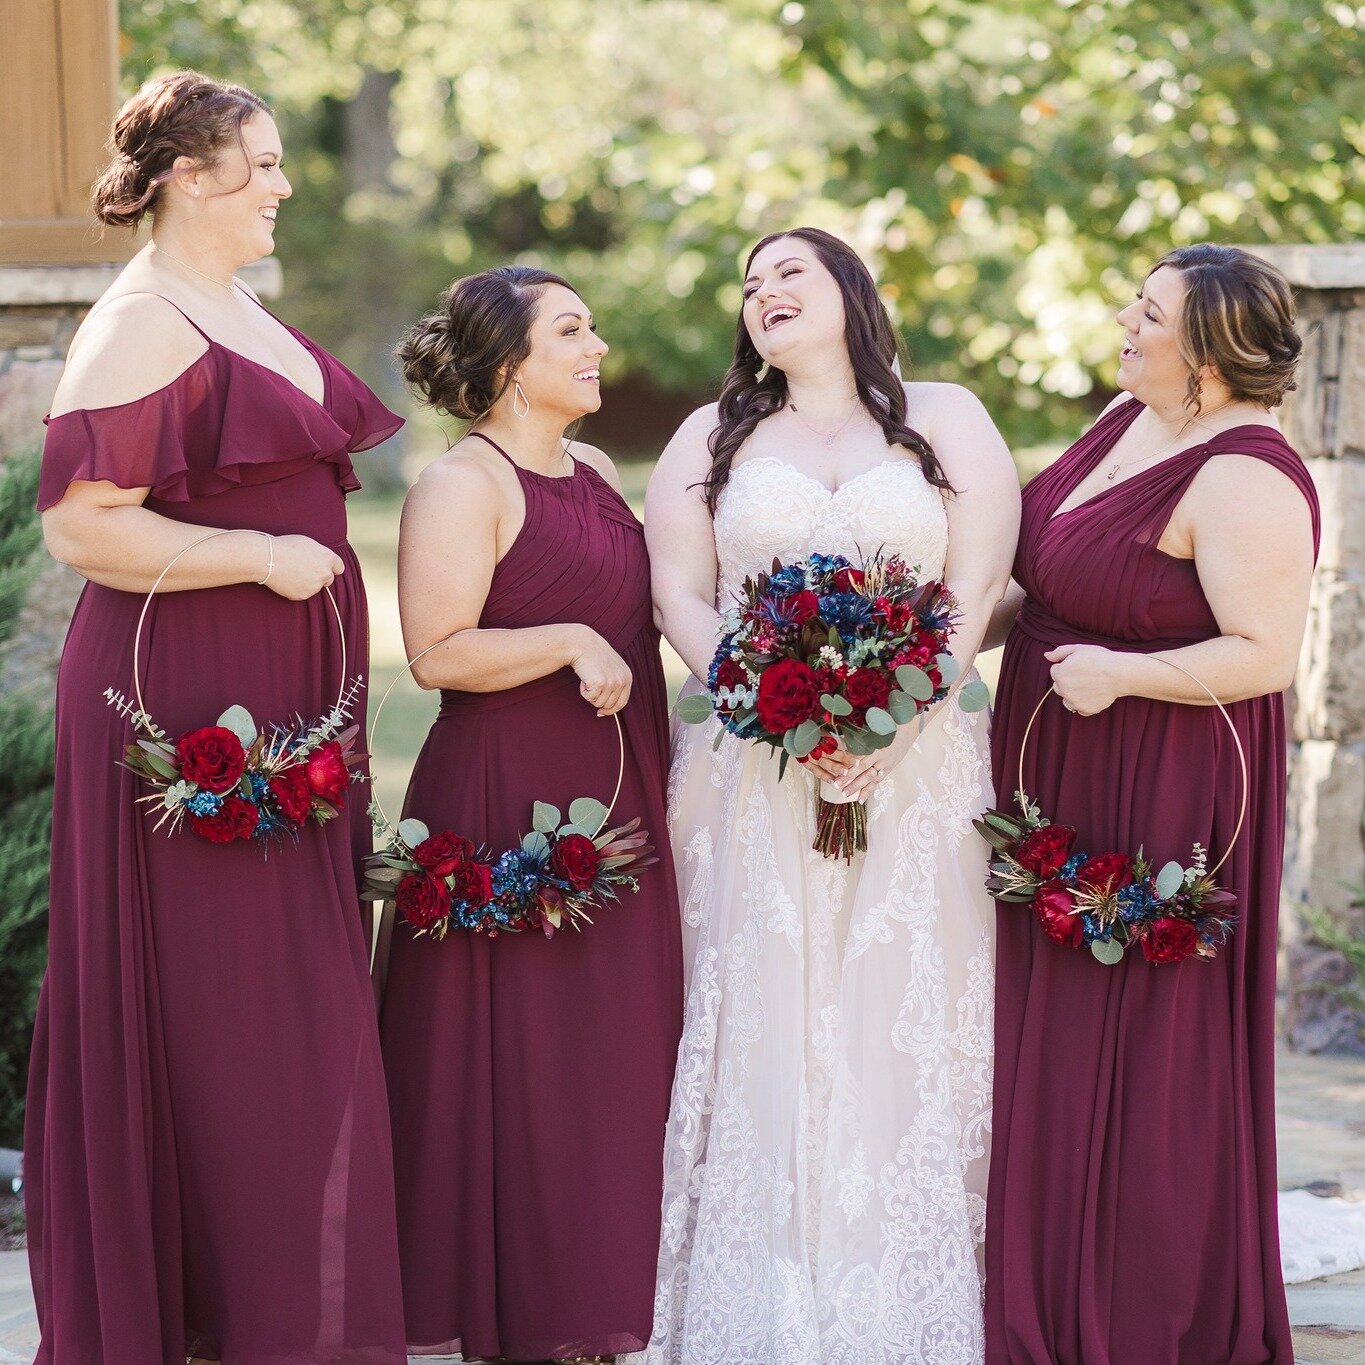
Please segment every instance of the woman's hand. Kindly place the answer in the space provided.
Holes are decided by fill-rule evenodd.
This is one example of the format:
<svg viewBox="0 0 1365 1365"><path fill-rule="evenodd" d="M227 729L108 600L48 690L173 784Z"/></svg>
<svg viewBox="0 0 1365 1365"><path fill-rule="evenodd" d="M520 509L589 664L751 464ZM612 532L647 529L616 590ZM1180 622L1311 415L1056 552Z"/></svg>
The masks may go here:
<svg viewBox="0 0 1365 1365"><path fill-rule="evenodd" d="M912 749L923 728L925 717L920 716L900 726L891 744L866 756L852 756L840 751L849 761L837 784L846 795L862 802L866 801L877 784L890 774Z"/></svg>
<svg viewBox="0 0 1365 1365"><path fill-rule="evenodd" d="M1044 656L1050 663L1052 684L1068 711L1084 716L1094 715L1106 709L1125 693L1121 686L1118 664L1121 656L1117 652L1098 646L1079 644L1067 644L1046 652Z"/></svg>
<svg viewBox="0 0 1365 1365"><path fill-rule="evenodd" d="M328 586L344 571L344 562L335 552L309 537L300 534L273 537L274 566L263 585L288 600L300 601L309 599ZM262 578L268 564L262 565Z"/></svg>
<svg viewBox="0 0 1365 1365"><path fill-rule="evenodd" d="M586 700L596 707L599 716L611 715L623 709L629 700L633 679L628 665L601 635L587 626L583 626L581 639L570 658L569 665L580 679L580 691Z"/></svg>

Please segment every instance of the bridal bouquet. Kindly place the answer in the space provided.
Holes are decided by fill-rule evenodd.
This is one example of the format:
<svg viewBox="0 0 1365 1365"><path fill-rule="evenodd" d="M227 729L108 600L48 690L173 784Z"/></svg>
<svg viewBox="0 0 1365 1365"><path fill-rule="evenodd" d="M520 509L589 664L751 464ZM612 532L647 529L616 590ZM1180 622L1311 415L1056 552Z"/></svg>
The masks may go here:
<svg viewBox="0 0 1365 1365"><path fill-rule="evenodd" d="M864 756L893 743L897 729L946 696L960 669L946 649L956 622L956 602L941 581L920 582L900 557L873 556L861 569L842 556L814 554L787 565L775 559L771 572L745 579L735 606L722 616L722 637L708 673L708 691L683 698L678 709L680 720L698 725L717 715L726 732L780 749L782 773L791 757L803 763L839 748ZM866 848L866 808L822 782L815 848L826 856L848 858ZM960 687L957 698L964 710L981 710L989 699L984 684L974 680Z"/></svg>

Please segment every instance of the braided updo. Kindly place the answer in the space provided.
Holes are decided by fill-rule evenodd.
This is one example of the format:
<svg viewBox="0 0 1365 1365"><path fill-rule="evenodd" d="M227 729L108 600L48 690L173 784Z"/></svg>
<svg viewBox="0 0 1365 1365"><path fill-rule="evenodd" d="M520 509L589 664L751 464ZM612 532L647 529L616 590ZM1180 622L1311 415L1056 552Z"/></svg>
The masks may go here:
<svg viewBox="0 0 1365 1365"><path fill-rule="evenodd" d="M458 280L442 295L442 308L417 322L395 350L406 380L429 406L463 420L473 421L490 410L511 384L517 370L531 352L531 328L540 294L549 284L572 288L561 276L533 267L510 264Z"/></svg>
<svg viewBox="0 0 1365 1365"><path fill-rule="evenodd" d="M225 148L235 142L243 147L241 126L257 112L272 113L264 101L242 86L221 83L194 71L184 70L148 81L123 105L115 119L111 140L114 156L92 187L92 206L97 217L110 226L136 226L149 211L154 212L161 187L171 178L176 159L185 155L200 165L215 166Z"/></svg>

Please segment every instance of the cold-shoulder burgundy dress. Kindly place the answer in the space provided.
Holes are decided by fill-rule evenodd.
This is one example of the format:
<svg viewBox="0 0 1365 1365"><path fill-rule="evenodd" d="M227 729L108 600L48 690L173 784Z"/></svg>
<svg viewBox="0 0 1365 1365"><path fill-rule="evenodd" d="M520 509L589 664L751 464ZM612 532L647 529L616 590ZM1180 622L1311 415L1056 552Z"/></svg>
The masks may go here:
<svg viewBox="0 0 1365 1365"><path fill-rule="evenodd" d="M1283 697L1267 695L1227 704L1250 766L1248 821L1217 881L1238 895L1240 920L1218 957L1155 965L1133 950L1114 968L1047 938L1026 905L999 906L993 1151L987 1203L986 1318L988 1365L1280 1365L1293 1360L1277 1230L1273 1042L1278 899L1283 855L1286 751ZM1248 424L1221 432L1059 514L1057 510L1106 455L1143 406L1133 399L1104 414L1084 437L1027 487L1015 575L1028 596L1005 650L993 729L995 777L1003 802L1015 791L1024 728L1051 681L1046 651L1065 643L1089 643L1120 651L1170 651L1220 635L1193 561L1165 554L1158 542L1180 498L1208 457L1232 452L1261 459L1284 473L1310 506L1317 540L1318 502L1305 465L1277 430ZM1233 835L1242 796L1236 746L1217 709L1129 696L1091 717L1072 715L1054 698L1040 711L1023 763L1025 788L1050 818L1078 828L1080 846L1188 863L1195 840L1219 858Z"/></svg>
<svg viewBox="0 0 1365 1365"><path fill-rule="evenodd" d="M217 845L188 832L158 833L138 799L146 787L119 763L131 726L102 697L107 688L130 693L132 646L143 595L87 583L72 618L58 676L49 964L37 1015L27 1113L26 1164L30 1260L42 1337L39 1365L182 1365L188 1354L240 1365L395 1365L405 1359L385 1092L357 885L358 859L370 848L365 786L351 788L346 817L301 831L296 845L266 850L256 841ZM346 541L345 493L359 487L347 454L377 443L402 425L356 376L302 336L325 381L320 403L278 373L205 337L205 351L166 387L129 403L49 418L38 506L56 505L74 479L150 488L146 508L188 524L313 536L345 561L333 589L345 628L348 674L367 670L366 604L359 566ZM142 662L147 709L171 737L214 721L229 704L242 703L260 723L319 716L336 698L342 667L337 621L324 593L296 603L253 583L157 595L144 628Z"/></svg>

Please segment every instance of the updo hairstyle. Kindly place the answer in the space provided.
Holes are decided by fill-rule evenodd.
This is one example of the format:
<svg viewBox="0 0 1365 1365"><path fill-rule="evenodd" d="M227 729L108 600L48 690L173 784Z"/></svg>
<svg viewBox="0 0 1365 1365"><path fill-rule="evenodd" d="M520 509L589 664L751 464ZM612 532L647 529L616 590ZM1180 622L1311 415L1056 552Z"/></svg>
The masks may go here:
<svg viewBox="0 0 1365 1365"><path fill-rule="evenodd" d="M488 412L512 384L517 370L531 352L530 334L539 296L549 284L573 288L557 274L529 266L505 265L456 281L442 297L442 308L416 323L395 350L406 380L429 406L462 420L473 421Z"/></svg>

